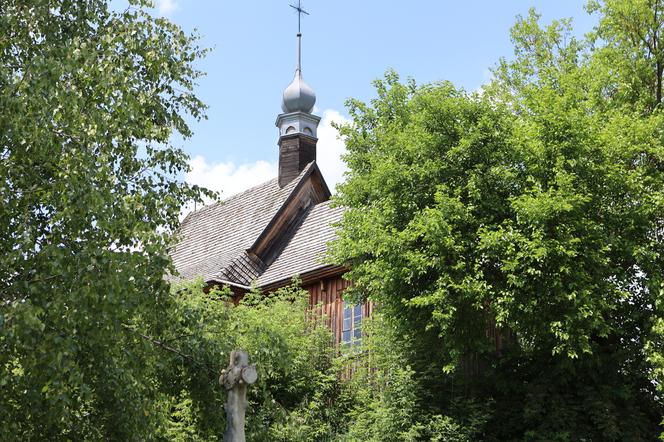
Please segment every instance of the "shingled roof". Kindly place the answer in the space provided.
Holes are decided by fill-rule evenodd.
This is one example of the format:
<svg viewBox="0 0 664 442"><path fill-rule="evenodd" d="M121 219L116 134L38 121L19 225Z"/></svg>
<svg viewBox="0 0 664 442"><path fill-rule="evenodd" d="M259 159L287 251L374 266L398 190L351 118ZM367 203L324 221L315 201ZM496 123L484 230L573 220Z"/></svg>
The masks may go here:
<svg viewBox="0 0 664 442"><path fill-rule="evenodd" d="M189 214L182 223L179 231L180 241L170 252L179 278L186 280L202 277L206 282L216 282L245 287L255 282L261 286L289 279L296 274L302 274L327 266L320 261L328 243L335 236L332 224L340 219L341 209L329 207L329 201L305 204L303 213L292 228L278 234L282 235L277 255L265 263L250 250L257 240L269 231L282 211L295 198L301 198L301 189L316 173L322 185L324 199L329 198L329 193L316 164L312 161L298 177L280 189L276 178L225 200Z"/></svg>
<svg viewBox="0 0 664 442"><path fill-rule="evenodd" d="M340 207L332 207L330 201L326 201L311 208L304 221L277 259L260 276L257 280L257 284L262 287L286 280L290 280L296 274L301 276L310 272L333 266L326 264L323 260L329 242L336 239L335 224L340 221L344 210Z"/></svg>
<svg viewBox="0 0 664 442"><path fill-rule="evenodd" d="M201 276L207 281L219 274L235 260L243 260L244 253L253 243L273 218L299 183L310 172L313 162L303 170L300 176L281 189L276 178L238 194L218 203L203 208L188 215L179 228L180 242L171 252L171 256L181 279L189 280Z"/></svg>

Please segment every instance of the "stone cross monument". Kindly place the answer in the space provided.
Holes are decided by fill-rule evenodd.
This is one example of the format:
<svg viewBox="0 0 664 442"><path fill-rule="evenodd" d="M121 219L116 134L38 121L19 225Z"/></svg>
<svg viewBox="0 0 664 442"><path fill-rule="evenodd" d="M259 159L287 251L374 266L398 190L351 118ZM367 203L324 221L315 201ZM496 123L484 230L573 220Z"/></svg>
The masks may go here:
<svg viewBox="0 0 664 442"><path fill-rule="evenodd" d="M219 380L220 385L224 387L228 394L227 400L225 406L227 426L224 436L224 442L245 442L245 413L247 405L246 392L247 386L256 382L257 378L257 373L255 365L249 365L248 354L244 351L236 350L231 353L230 360L230 364L227 369L222 370Z"/></svg>

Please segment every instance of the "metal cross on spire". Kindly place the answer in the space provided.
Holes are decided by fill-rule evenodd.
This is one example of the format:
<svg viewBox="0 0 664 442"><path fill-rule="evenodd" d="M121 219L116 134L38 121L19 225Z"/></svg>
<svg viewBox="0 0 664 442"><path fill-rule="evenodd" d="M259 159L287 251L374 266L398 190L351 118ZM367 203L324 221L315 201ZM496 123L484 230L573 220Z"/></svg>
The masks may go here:
<svg viewBox="0 0 664 442"><path fill-rule="evenodd" d="M298 75L301 75L301 40L302 36L301 31L301 22L302 14L309 15L307 11L303 9L301 4L301 0L298 0L297 5L289 5L298 12L298 32L297 36L298 42L298 53L297 66L296 71Z"/></svg>
<svg viewBox="0 0 664 442"><path fill-rule="evenodd" d="M301 0L298 0L297 6L291 4L290 6L298 12L298 34L301 34L301 22L302 14L309 15L307 11L303 9L301 4Z"/></svg>

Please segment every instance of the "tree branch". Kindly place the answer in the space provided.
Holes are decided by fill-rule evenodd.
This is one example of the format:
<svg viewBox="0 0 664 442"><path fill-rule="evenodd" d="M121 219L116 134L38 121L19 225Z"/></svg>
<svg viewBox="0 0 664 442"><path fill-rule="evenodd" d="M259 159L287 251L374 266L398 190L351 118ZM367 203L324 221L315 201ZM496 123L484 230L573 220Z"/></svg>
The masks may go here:
<svg viewBox="0 0 664 442"><path fill-rule="evenodd" d="M128 325L122 323L122 327L154 345L172 353L176 354L182 358L206 370L215 376L218 376L219 372L212 369L211 368L195 359L193 356L186 354L179 350L167 344L163 341L153 338L140 332Z"/></svg>

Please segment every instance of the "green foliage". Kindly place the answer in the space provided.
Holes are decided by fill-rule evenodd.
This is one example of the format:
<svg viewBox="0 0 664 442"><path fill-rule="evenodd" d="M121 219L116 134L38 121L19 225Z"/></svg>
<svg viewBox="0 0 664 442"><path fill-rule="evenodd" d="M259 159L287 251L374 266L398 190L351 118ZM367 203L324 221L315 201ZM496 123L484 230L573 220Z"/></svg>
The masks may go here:
<svg viewBox="0 0 664 442"><path fill-rule="evenodd" d="M0 440L219 440L224 428L223 395L216 380L232 349L245 348L258 367L259 380L249 391L248 438L257 441L382 440L653 440L661 417L664 379L664 115L662 111L662 6L659 0L590 1L588 9L601 15L597 29L584 39L573 38L569 19L542 26L535 11L519 19L512 32L516 56L497 65L494 82L481 94L468 94L446 83L419 86L390 72L376 84L378 97L370 103L349 102L353 123L341 128L348 148L349 177L337 200L347 208L333 258L350 266L351 296L371 298L381 311L366 327L365 354L337 355L323 318L309 318L305 293L296 284L270 295L252 291L235 307L228 289L205 291L201 282L170 290L168 249L182 204L211 193L179 182L177 176L187 169L187 156L168 142L174 132L190 137L186 117L203 118L204 106L192 92L199 73L193 65L206 52L174 24L143 12L149 1L135 0L125 12L112 12L104 0L1 1L0 6L0 292ZM351 381L338 380L350 363L357 372Z"/></svg>
<svg viewBox="0 0 664 442"><path fill-rule="evenodd" d="M189 200L201 200L202 190L179 182L177 175L188 169L185 153L169 144L171 134L191 135L185 117L200 118L204 107L191 90L199 74L192 64L204 54L193 37L185 35L176 25L143 12L146 1L133 1L130 10L112 13L105 1L42 0L29 2L8 0L0 2L0 257L0 439L5 440L135 440L148 438L159 419L153 412L150 357L145 348L134 346L136 338L123 327L139 316L148 324L155 324L168 306L169 287L163 276L169 265L167 247L171 231L176 227L181 206Z"/></svg>
<svg viewBox="0 0 664 442"><path fill-rule="evenodd" d="M233 305L229 291L225 289L204 293L200 284L189 284L178 289L175 303L160 342L165 342L177 348L180 354L167 351L163 354L157 346L152 349L160 367L157 371L166 419L165 430L160 436L168 440L220 440L225 427L223 404L225 397L217 383L218 371L227 364L232 349L241 348L247 351L251 362L256 364L259 375L258 381L248 389L247 439L259 441L310 441L329 440L345 428L344 415L352 399L338 378L339 362L331 344L331 331L308 316L308 293L295 284L267 295L256 291L248 293L237 306Z"/></svg>
<svg viewBox="0 0 664 442"><path fill-rule="evenodd" d="M662 284L655 302L655 307L657 315L653 322L652 333L650 339L646 345L646 349L649 361L653 367L654 373L654 378L660 390L664 390L664 303L664 284Z"/></svg>
<svg viewBox="0 0 664 442"><path fill-rule="evenodd" d="M453 406L449 397L496 404L483 430L487 440L652 440L663 411L653 375L661 374L661 288L664 264L664 120L657 91L657 60L629 34L641 20L625 22L615 19L633 6L646 15L646 1L613 1L589 6L602 14L597 32L582 41L571 37L571 22L563 20L543 28L535 11L519 19L512 31L516 58L502 61L495 71L495 81L480 94L468 94L445 82L417 87L412 80L404 84L393 71L375 83L378 97L368 104L352 100L348 103L353 122L341 128L348 149L349 179L341 187L337 202L348 207L332 259L349 265L354 297L366 296L378 303L388 319L405 336L417 336L419 340L408 340L397 383L415 382L415 398L432 391L437 393L426 402L427 413L450 417ZM635 79L633 70L648 72L647 79ZM495 335L503 336L504 346L496 347ZM621 65L611 62L620 53ZM645 36L652 30L637 27Z"/></svg>
<svg viewBox="0 0 664 442"><path fill-rule="evenodd" d="M480 431L487 418L488 406L482 406L463 400L456 401L448 396L449 407L445 410L431 406L432 392L418 377L422 375L409 365L413 361L412 349L417 337L401 334L398 326L383 314L377 313L372 319L364 321L363 355L352 362L356 370L349 384L355 395L354 406L348 414L350 429L341 440L356 441L432 441L465 442L479 439Z"/></svg>
<svg viewBox="0 0 664 442"><path fill-rule="evenodd" d="M598 45L593 52L593 59L590 65L593 69L594 76L590 85L593 90L596 104L601 105L601 101L608 100L612 102L619 101L626 105L642 112L650 112L662 102L664 63L664 36L661 31L664 26L664 18L662 14L664 3L660 0L589 0L587 6L588 12L601 14L599 25L589 37L590 43Z"/></svg>
<svg viewBox="0 0 664 442"><path fill-rule="evenodd" d="M323 318L312 318L308 310L309 292L300 289L297 280L291 285L268 296L258 293L258 299L247 296L233 313L237 319L238 346L247 350L251 358L257 362L262 378L256 388L252 389L251 403L264 404L246 423L253 433L252 440L279 441L315 441L329 439L344 427L343 420L344 403L348 400L343 384L338 383L339 367L332 341L332 335Z"/></svg>

